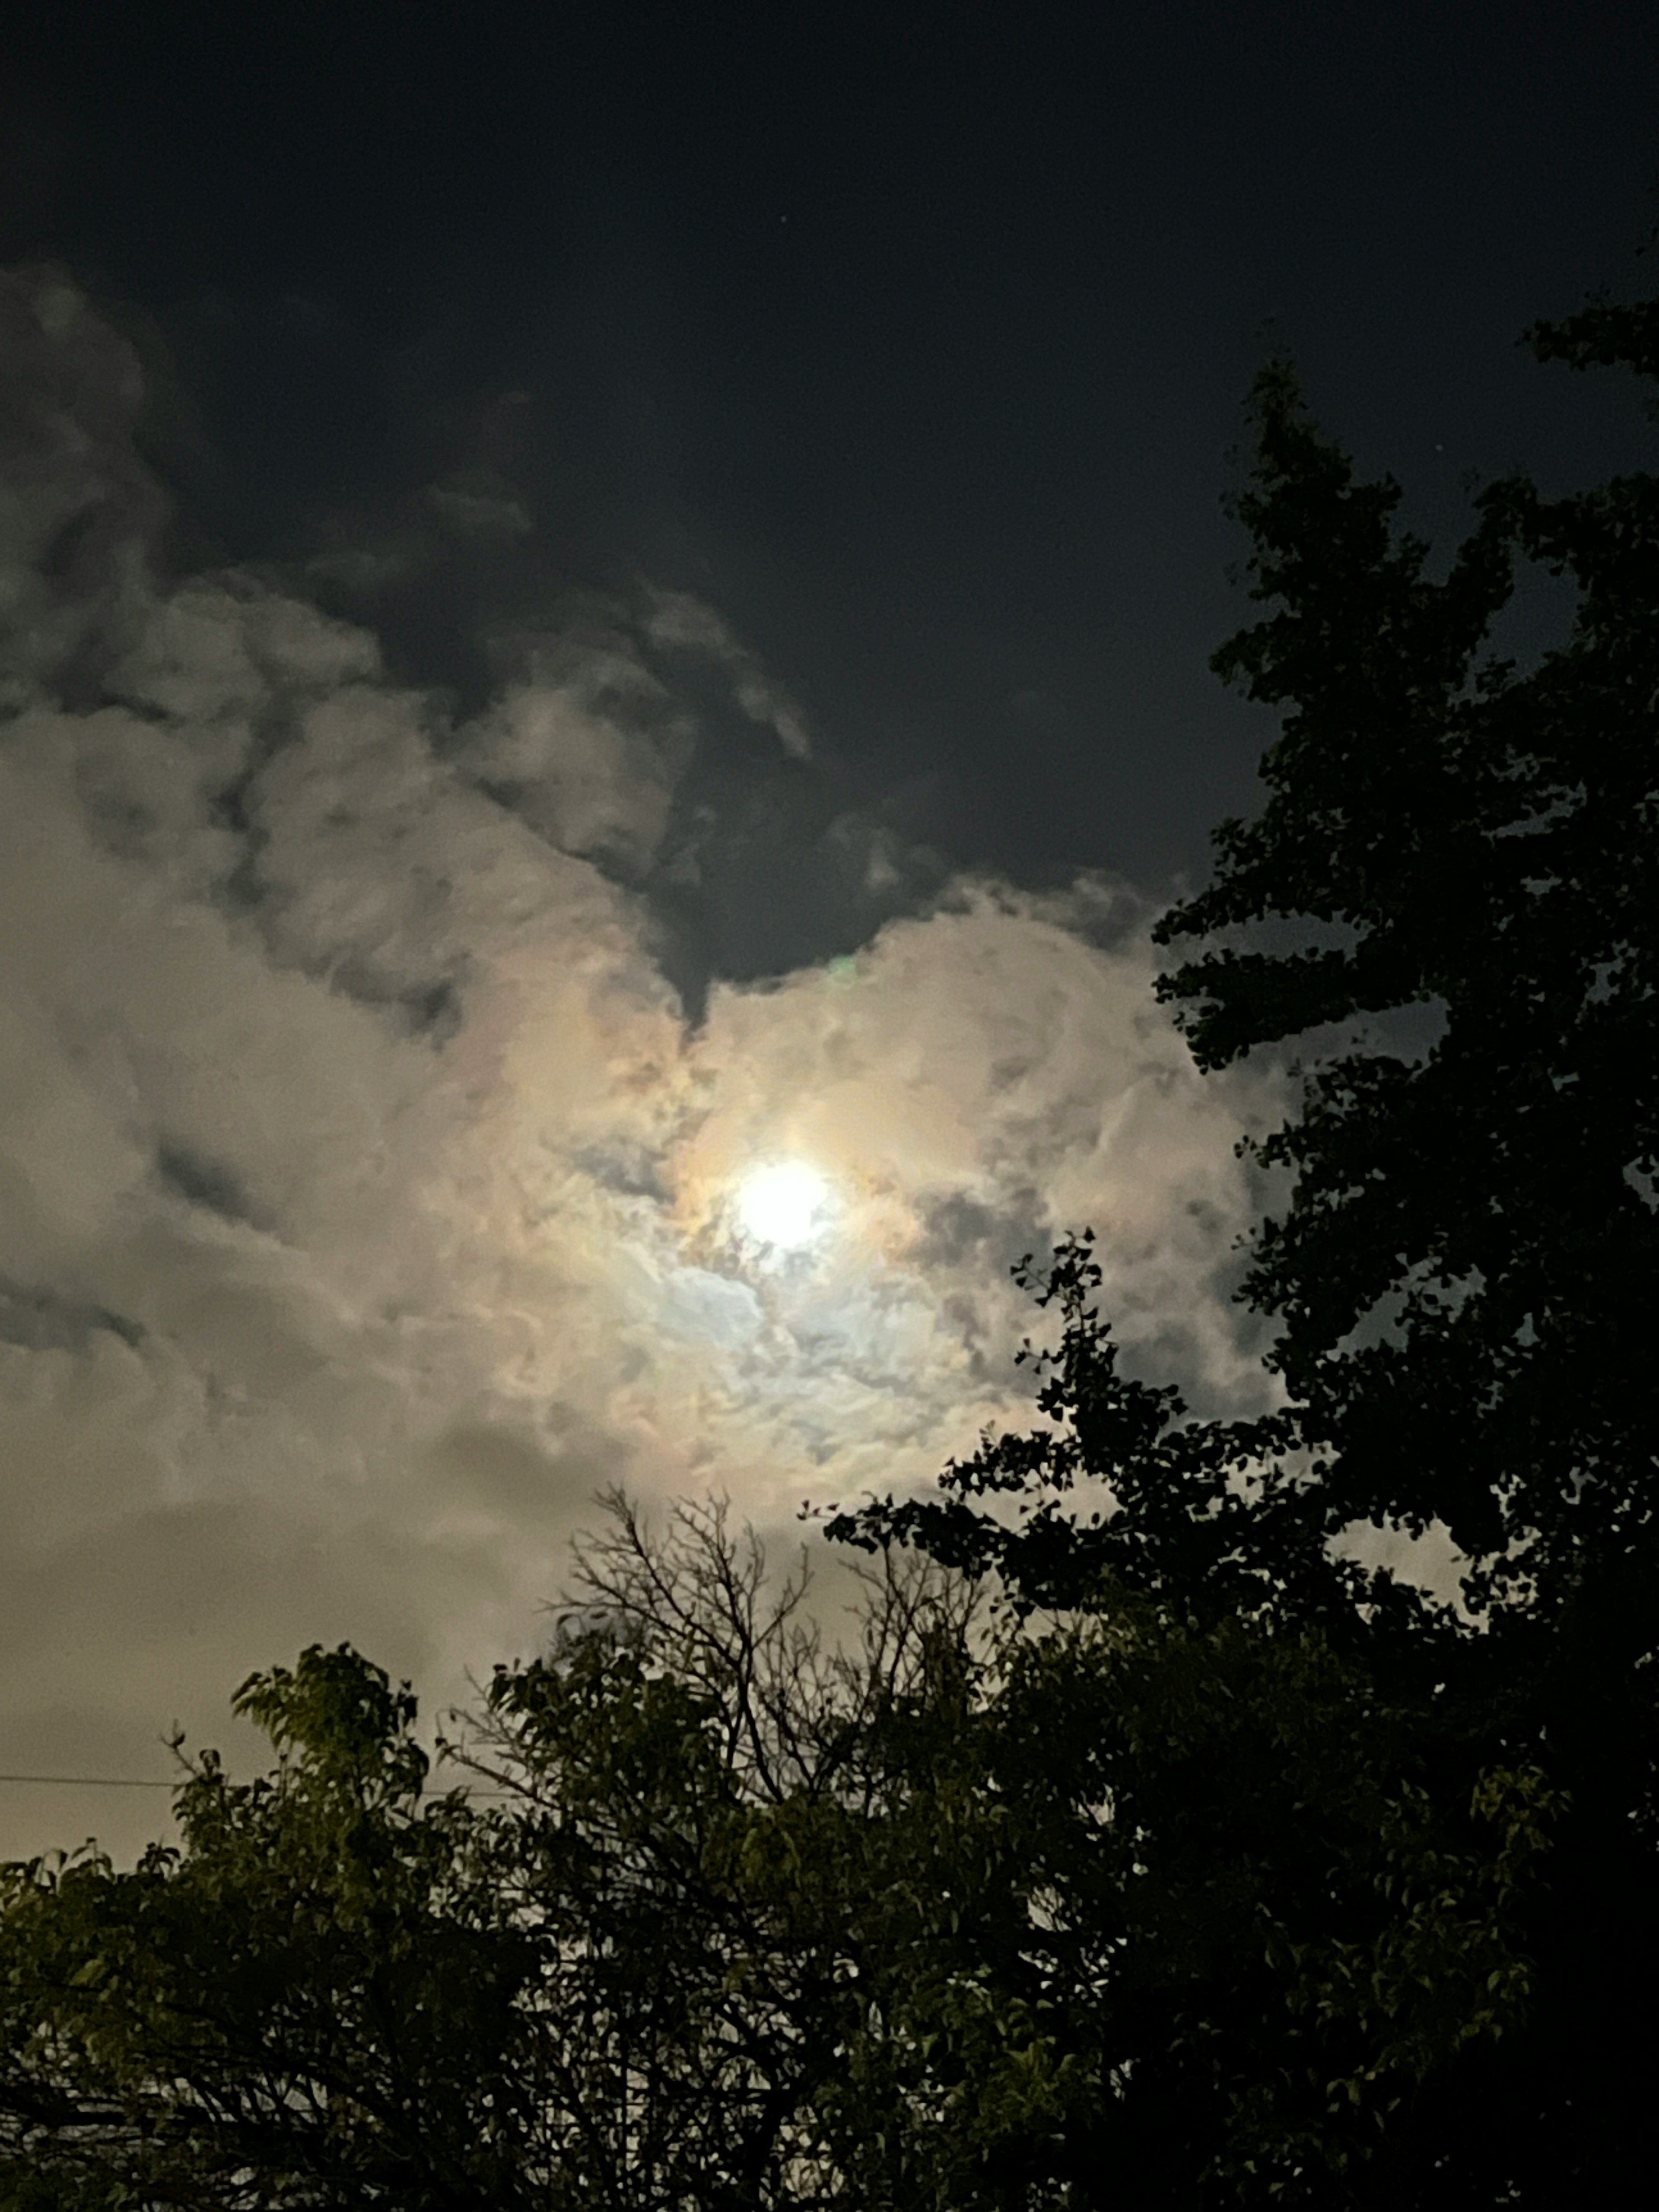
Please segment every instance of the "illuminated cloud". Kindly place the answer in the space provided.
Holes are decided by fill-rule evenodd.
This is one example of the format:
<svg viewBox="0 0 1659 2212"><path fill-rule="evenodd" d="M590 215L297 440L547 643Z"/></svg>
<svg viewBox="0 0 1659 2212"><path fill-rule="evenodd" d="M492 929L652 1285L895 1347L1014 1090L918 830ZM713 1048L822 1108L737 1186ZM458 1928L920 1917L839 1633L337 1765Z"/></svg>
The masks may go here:
<svg viewBox="0 0 1659 2212"><path fill-rule="evenodd" d="M857 948L758 981L714 981L692 1008L672 978L672 888L690 851L684 810L707 729L673 686L673 655L698 653L793 775L813 774L800 718L711 611L667 594L526 656L491 705L456 727L435 697L390 683L373 636L246 574L160 581L152 548L165 508L127 441L143 389L125 351L60 279L27 278L8 289L15 496L3 516L14 720L0 758L0 1409L7 1509L0 1767L155 1772L166 1723L223 1741L225 1696L241 1675L313 1640L351 1638L441 1703L501 1652L526 1649L596 1487L726 1488L765 1525L787 1528L800 1500L918 1480L1027 1402L1010 1358L1031 1317L1006 1278L1010 1261L1071 1226L1094 1224L1124 1340L1219 1403L1259 1387L1224 1295L1248 1196L1232 1146L1241 1118L1272 1109L1246 1082L1202 1085L1150 994L1146 915L1121 887L1085 883L1057 897L962 880L870 922ZM155 1804L33 1797L0 1796L0 1850L149 1832ZM809 1236L757 1215L753 1174L784 1163L821 1180ZM838 822L856 898L881 839Z"/></svg>

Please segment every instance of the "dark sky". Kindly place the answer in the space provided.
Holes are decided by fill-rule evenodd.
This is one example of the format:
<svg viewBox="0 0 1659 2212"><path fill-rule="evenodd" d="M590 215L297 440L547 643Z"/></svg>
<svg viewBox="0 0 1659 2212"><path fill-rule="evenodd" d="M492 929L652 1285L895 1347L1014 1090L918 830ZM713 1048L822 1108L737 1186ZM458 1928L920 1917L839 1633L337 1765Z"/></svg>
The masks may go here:
<svg viewBox="0 0 1659 2212"><path fill-rule="evenodd" d="M1270 326L1301 362L1317 409L1370 465L1394 467L1430 526L1455 526L1463 475L1527 462L1547 479L1605 466L1639 441L1626 395L1536 369L1513 345L1525 322L1638 273L1631 254L1655 218L1659 15L1635 5L1200 5L831 9L424 4L168 9L41 9L11 46L14 185L6 258L54 256L106 302L153 319L179 388L150 431L202 553L300 558L436 478L504 477L528 499L538 526L523 573L596 583L639 572L710 600L798 700L848 793L960 862L1037 882L1093 865L1156 888L1202 862L1209 823L1249 802L1261 722L1213 684L1205 656L1238 617L1224 568L1239 549L1218 509L1243 395ZM410 672L477 686L477 606L453 587L377 614ZM799 950L782 884L778 908L714 923L716 961L741 970Z"/></svg>

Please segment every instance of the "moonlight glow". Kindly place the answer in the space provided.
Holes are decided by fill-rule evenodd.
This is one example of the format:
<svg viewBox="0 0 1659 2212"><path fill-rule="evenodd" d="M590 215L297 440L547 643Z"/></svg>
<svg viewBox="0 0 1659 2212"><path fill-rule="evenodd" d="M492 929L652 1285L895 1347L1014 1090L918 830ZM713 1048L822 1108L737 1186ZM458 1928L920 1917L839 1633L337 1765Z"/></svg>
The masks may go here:
<svg viewBox="0 0 1659 2212"><path fill-rule="evenodd" d="M815 1241L824 1227L829 1209L829 1188L823 1176L800 1163L783 1163L760 1169L744 1179L738 1194L738 1211L742 1229L757 1242L784 1249L799 1249Z"/></svg>

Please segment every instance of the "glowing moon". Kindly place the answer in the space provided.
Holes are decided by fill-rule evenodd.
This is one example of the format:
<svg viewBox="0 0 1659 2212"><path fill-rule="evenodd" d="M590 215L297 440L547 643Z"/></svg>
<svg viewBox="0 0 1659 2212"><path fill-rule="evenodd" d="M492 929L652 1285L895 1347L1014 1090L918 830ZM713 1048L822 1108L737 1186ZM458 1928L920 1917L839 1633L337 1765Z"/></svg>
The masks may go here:
<svg viewBox="0 0 1659 2212"><path fill-rule="evenodd" d="M744 1178L738 1194L738 1214L742 1229L757 1242L783 1249L797 1249L815 1241L825 1224L830 1193L823 1178L809 1167L798 1163L782 1163L759 1169Z"/></svg>

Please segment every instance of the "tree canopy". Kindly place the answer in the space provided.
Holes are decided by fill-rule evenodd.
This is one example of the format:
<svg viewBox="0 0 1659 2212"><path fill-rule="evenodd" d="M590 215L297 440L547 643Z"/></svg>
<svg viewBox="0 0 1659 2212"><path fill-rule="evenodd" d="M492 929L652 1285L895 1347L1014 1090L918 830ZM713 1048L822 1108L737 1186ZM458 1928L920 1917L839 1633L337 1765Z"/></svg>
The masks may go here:
<svg viewBox="0 0 1659 2212"><path fill-rule="evenodd" d="M1087 1253L1069 1243L1036 1288L1064 1319L1046 1403L1064 1437L1002 1438L945 1477L946 1500L1042 1481L1057 1494L1085 1471L1112 1481L1119 1509L1092 1539L1045 1517L1013 1543L934 1501L896 1521L866 1514L858 1528L904 1530L972 1564L994 1562L1036 1598L1091 1559L1218 1603L1329 1603L1340 1576L1324 1544L1357 1522L1445 1528L1464 1556L1466 1603L1556 1624L1587 1589L1602 1609L1650 1580L1658 1381L1643 1352L1659 1279L1659 477L1638 473L1553 501L1517 476L1480 493L1475 528L1437 580L1423 540L1395 528L1401 486L1366 481L1310 417L1288 363L1270 363L1252 393L1255 466L1234 507L1252 537L1251 592L1273 611L1218 648L1212 667L1283 717L1261 765L1268 798L1256 817L1219 826L1213 883L1163 916L1157 940L1204 947L1158 980L1203 1069L1302 1038L1312 1042L1296 1113L1252 1152L1292 1178L1284 1212L1260 1224L1240 1297L1277 1332L1267 1364L1285 1382L1286 1410L1254 1423L1184 1423L1176 1394L1119 1376L1106 1332L1088 1325ZM1485 649L1523 558L1573 581L1571 635L1527 670ZM1540 356L1658 372L1650 303L1599 307L1528 334ZM1421 1008L1440 1035L1412 1054L1364 1024Z"/></svg>
<svg viewBox="0 0 1659 2212"><path fill-rule="evenodd" d="M759 1553L714 1510L683 1508L654 1535L619 1498L548 1654L495 1673L482 1710L451 1748L473 1787L427 1796L413 1698L354 1651L317 1650L244 1684L236 1701L270 1736L275 1768L240 1784L204 1753L180 1792L183 1849L153 1848L130 1874L93 1855L9 1869L0 1906L0 2202L45 2208L623 2207L1167 2205L1332 2187L1364 2160L1377 2124L1465 2048L1482 2048L1523 2019L1530 1980L1515 1914L1558 1810L1535 1769L1468 1765L1450 1790L1410 1725L1317 1637L1267 1638L1239 1622L1181 1626L1141 1599L1079 1613L1041 1638L986 1620L970 1584L893 1552L866 1580L853 1650L832 1650L799 1618L800 1582L767 1593Z"/></svg>
<svg viewBox="0 0 1659 2212"><path fill-rule="evenodd" d="M183 1848L153 1847L130 1874L94 1854L10 1868L3 1902L4 2075L0 2077L0 2201L21 2206L545 2207L817 2204L864 2091L883 2006L915 2023L951 2003L929 1965L945 1909L976 1957L996 1948L966 1885L936 1879L942 1858L972 1863L975 1800L953 1796L969 1595L920 1563L870 1577L858 1649L837 1655L799 1617L799 1582L765 1595L758 1548L730 1534L721 1511L683 1508L659 1540L617 1499L609 1531L586 1547L574 1602L544 1656L495 1672L480 1711L453 1745L458 1786L429 1796L412 1696L353 1650L318 1649L243 1684L234 1703L269 1735L277 1763L251 1783L233 1783L205 1753L179 1792Z"/></svg>
<svg viewBox="0 0 1659 2212"><path fill-rule="evenodd" d="M1086 1240L1070 1241L1031 1281L1061 1326L1044 1353L1043 1429L993 1439L943 1477L939 1498L877 1502L835 1524L854 1543L911 1542L969 1572L995 1571L1028 1607L1109 1606L1127 1585L1193 1621L1253 1620L1272 1637L1316 1623L1379 1693L1415 1707L1412 1739L1532 1761L1564 1814L1526 1928L1537 1987L1504 2068L1470 2070L1457 2132L1391 2183L1390 2203L1522 2201L1633 2176L1649 2037L1631 2033L1659 1958L1656 1863L1658 1384L1646 1346L1659 1271L1659 477L1639 472L1553 501L1516 476L1479 495L1474 530L1437 578L1424 541L1395 527L1400 485L1365 480L1310 418L1289 365L1273 362L1253 391L1254 465L1236 510L1252 538L1251 590L1269 611L1217 651L1215 671L1282 714L1259 815L1219 827L1214 881L1161 919L1158 941L1197 949L1159 979L1201 1068L1302 1039L1300 1098L1285 1126L1249 1150L1288 1178L1288 1198L1254 1233L1240 1298L1270 1323L1283 1407L1254 1421L1189 1420L1177 1391L1121 1372ZM1527 334L1539 357L1659 374L1653 303L1602 304ZM1337 1542L1364 1528L1441 1529L1461 1554L1462 1610L1437 1603ZM1526 669L1488 647L1524 560L1571 581L1569 635ZM1109 1504L1085 1520L1069 1509L1082 1476L1106 1485ZM1438 1032L1418 1050L1389 1041L1404 1012ZM1018 1494L1017 1517L978 1501Z"/></svg>

